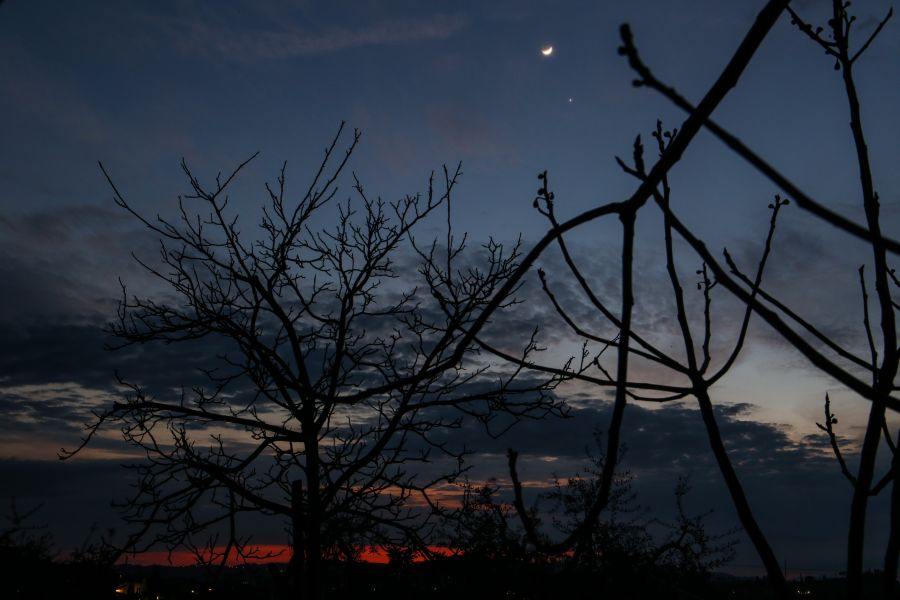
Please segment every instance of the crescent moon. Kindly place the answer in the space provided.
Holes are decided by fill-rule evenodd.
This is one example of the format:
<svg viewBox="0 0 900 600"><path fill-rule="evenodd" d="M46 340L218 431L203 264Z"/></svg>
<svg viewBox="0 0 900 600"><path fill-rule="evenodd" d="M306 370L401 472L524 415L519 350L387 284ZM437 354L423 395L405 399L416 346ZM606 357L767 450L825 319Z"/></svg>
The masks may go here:
<svg viewBox="0 0 900 600"><path fill-rule="evenodd" d="M545 56L550 56L553 52L554 49L552 45L541 49L541 54Z"/></svg>

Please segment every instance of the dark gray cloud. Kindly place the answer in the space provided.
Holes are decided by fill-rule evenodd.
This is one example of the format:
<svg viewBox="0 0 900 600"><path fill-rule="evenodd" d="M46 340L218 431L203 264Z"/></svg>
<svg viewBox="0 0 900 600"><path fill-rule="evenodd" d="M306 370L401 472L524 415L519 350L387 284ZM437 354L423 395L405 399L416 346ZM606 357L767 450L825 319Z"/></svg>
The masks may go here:
<svg viewBox="0 0 900 600"><path fill-rule="evenodd" d="M112 383L116 364L115 357L103 348L110 340L103 332L103 324L98 322L84 324L63 322L57 323L47 322L42 325L33 325L22 327L5 326L0 329L2 333L0 345L0 377L5 385L37 385L47 383L76 382L89 387L108 388Z"/></svg>
<svg viewBox="0 0 900 600"><path fill-rule="evenodd" d="M843 518L849 503L850 489L830 455L822 451L821 442L794 440L784 426L742 420L750 406L719 406L717 413L728 449L756 515L779 556L790 557L789 569L839 569L847 526ZM709 450L698 412L687 406L674 406L655 411L630 405L625 419L623 468L633 473L640 503L660 518L670 518L674 512L673 489L678 476L690 476L692 490L686 501L689 511L700 513L714 507L709 523L710 531L725 531L739 524ZM36 516L37 521L49 525L61 546L74 545L85 535L91 522L114 525L106 508L111 500L126 497L133 475L114 461L75 460L63 463L20 460L0 460L0 477L18 484L6 489L0 501L7 502L14 496L19 508L44 504ZM527 482L550 481L554 474L562 479L577 474L598 451L593 435L596 429L605 427L609 405L599 404L596 408L573 411L573 418L523 423L495 442L476 429L466 428L447 434L457 442L465 441L479 450L465 462L475 468L468 474L476 480L494 476L506 482L505 448L512 445L520 451L519 475ZM872 499L869 560L878 560L886 532L875 525L888 514L884 497ZM260 516L247 521L260 542L283 543L282 523L277 519ZM736 564L746 566L758 564L752 547L742 539ZM424 476L441 469L439 460L422 466ZM80 518L70 518L75 510Z"/></svg>
<svg viewBox="0 0 900 600"><path fill-rule="evenodd" d="M115 301L120 296L119 278L148 286L153 284L152 278L131 258L131 251L146 255L157 251L155 240L122 210L113 206L107 208L85 203L19 213L0 214L0 252L4 257L0 272L4 285L0 300L0 325L15 327L50 321L84 322L110 318L115 315Z"/></svg>
<svg viewBox="0 0 900 600"><path fill-rule="evenodd" d="M42 437L48 434L60 438L76 432L80 433L83 425L94 420L91 410L101 409L110 399L75 385L68 384L29 386L22 388L0 388L0 412L5 415L0 428L3 433L32 437Z"/></svg>
<svg viewBox="0 0 900 600"><path fill-rule="evenodd" d="M114 266L97 264L95 257L122 253L131 239L126 225L99 237L93 233L102 222L126 223L104 210L74 210L56 215L38 214L18 220L4 219L14 264L8 279L30 301L15 304L40 319L9 319L0 328L0 411L7 416L5 434L49 436L71 446L94 409L107 404L116 392L115 371L160 395L171 395L183 387L205 382L200 370L216 362L213 357L233 349L229 341L212 337L187 343L129 347L113 353L104 349L112 341L104 331L105 320L114 314L114 300L99 286L82 285L90 273L107 272ZM825 564L841 555L843 524L820 527L833 515L845 515L848 493L822 436L808 436L798 441L786 427L752 421L753 406L723 404L716 409L730 456L776 549L790 556L805 556L810 564ZM672 511L671 490L677 475L690 474L695 489L690 501L699 510L716 506L715 528L735 527L737 521L709 450L699 415L688 403L654 410L631 404L626 411L623 466L635 474L643 503L664 515ZM474 421L434 435L435 440L475 451L466 463L473 466L471 477L506 477L505 450L511 446L521 453L520 472L527 481L546 481L554 474L562 478L577 473L589 456L601 451L593 436L608 425L610 403L592 400L597 392L582 390L569 419L524 420L499 439L493 439ZM52 496L45 510L48 522L59 523L60 538L74 544L81 531L61 521L69 502L102 520L95 495L80 497L77 481L89 482L113 476L108 463L85 463L66 472L47 474L47 463L8 460L2 467L23 481L22 499ZM574 339L539 288L535 274L531 272L517 295L526 301L494 319L487 333L507 350L520 349L537 324L546 344L561 344ZM661 343L677 339L668 284L658 261L651 256L637 266L641 282L637 324ZM554 280L554 292L581 323L607 336L613 333L565 272L559 256L548 255L541 263ZM613 310L617 310L619 266L612 248L609 261L598 260L585 246L577 249L590 279ZM797 251L785 267L790 273L824 248L820 244L796 242ZM45 250L57 243L64 248L82 248L68 265L51 261ZM358 324L372 336L384 335L392 329L387 320L366 319ZM405 273L415 272L416 257L403 255L397 265ZM113 438L97 439L94 449L122 451ZM442 462L437 456L433 464L423 466L423 476L441 472ZM873 523L885 515L881 500L874 501ZM426 303L421 307L428 317L439 321L441 313ZM755 562L752 550L743 545L739 561ZM875 560L881 538L876 530L870 552ZM471 264L484 261L484 252L476 251ZM267 529L277 542L280 528ZM115 477L128 479L128 472L117 471ZM525 385L535 380L530 374L520 382ZM61 485L41 484L44 477ZM394 298L400 289L384 292ZM785 286L790 280L773 278Z"/></svg>
<svg viewBox="0 0 900 600"><path fill-rule="evenodd" d="M867 354L858 266L866 264L870 309L875 315L869 251L864 245L810 225L808 216L792 205L783 210L763 281L764 289L818 329L825 336L865 359ZM634 331L677 361L684 363L684 344L676 317L675 298L666 269L660 234L651 234L657 224L652 217L635 262ZM620 313L621 258L615 237L598 235L594 244L579 238L569 243L570 251L593 292L615 316ZM522 296L526 301L498 318L496 331L516 331L520 340L536 323L544 326L539 339L550 346L576 342L581 338L563 322L531 274ZM614 337L617 331L592 303L570 273L558 252L552 247L540 260L555 298L577 326L594 335ZM712 289L710 349L714 371L732 352L746 308L721 285ZM676 258L695 347L699 353L704 331L703 294L697 288L702 261L684 243L675 243ZM751 317L750 346L776 351L784 366L815 373L813 365L795 353L783 337L755 315ZM757 217L760 232L733 239L728 250L746 276L754 276L763 248L768 210L763 205ZM635 377L667 384L678 383L678 376L635 359L632 371ZM794 323L793 328L829 356L833 354ZM570 355L556 356L549 363L559 367ZM722 249L712 248L723 267ZM616 353L608 351L606 358L612 361Z"/></svg>
<svg viewBox="0 0 900 600"><path fill-rule="evenodd" d="M719 405L716 412L728 453L758 519L778 555L791 558L790 569L841 569L847 524L845 519L852 489L842 475L823 435L798 439L787 426L749 420L753 407L746 405ZM687 500L688 509L699 513L714 508L710 523L711 530L723 531L739 526L739 521L712 454L699 412L688 405L675 405L653 410L630 404L626 411L622 440L624 452L621 467L633 473L640 503L662 518L670 518L675 508L672 493L678 476L690 476L692 491ZM472 478L498 477L501 483L508 480L504 450L510 446L520 452L519 475L526 483L549 482L554 475L562 479L579 474L589 460L606 450L597 444L593 433L608 426L610 404L598 402L595 407L572 410L572 418L522 422L497 441L486 438L476 429L468 428L448 434L458 443L465 441L478 451L468 462L473 465ZM887 518L887 499L884 494L872 500L867 560L878 561L886 540L884 528L878 526ZM759 565L758 559L748 540L742 537L736 565ZM851 450L846 456L852 467L857 457ZM885 472L887 461L881 460L879 476Z"/></svg>
<svg viewBox="0 0 900 600"><path fill-rule="evenodd" d="M442 4L370 2L347 5L267 0L248 6L160 2L137 9L126 3L83 2L48 12L39 3L5 2L0 23L0 129L17 142L0 147L0 394L1 434L27 452L75 437L90 408L116 395L114 371L168 397L203 379L197 370L230 346L220 340L131 348L107 354L102 324L114 315L119 276L153 298L168 299L129 259L131 249L152 260L159 249L132 219L97 200L111 195L93 162L101 157L146 214L167 213L184 182L174 163L185 154L204 180L258 148L276 163L315 164L336 123L350 116L370 135L356 159L364 182L389 193L421 187L422 176L442 161L471 160L453 219L458 229L513 239L519 230L536 240L549 225L530 209L538 172L547 168L557 184L559 212L567 216L631 193L635 182L619 173L610 156L628 154L635 133L645 132L659 114L670 126L685 116L649 90L630 87L631 72L615 51L618 23L630 21L646 59L688 97L699 98L752 19L755 6L706 1L689 11L672 3L603 5ZM834 91L830 61L785 22L776 27L738 87L715 117L825 203L861 222L855 161L847 142L845 103ZM722 398L760 397L760 406L718 409L729 449L779 553L813 561L838 556L848 493L822 438L752 419L794 402L779 392L766 399L723 380ZM865 249L792 207L784 215L765 285L834 338L855 349L864 348L856 267L870 259ZM742 267L751 272L765 231L771 185L703 133L671 175L677 209L718 256L726 243ZM670 498L672 475L692 472L698 507L715 506L733 523L696 414L689 403L656 411L631 406L626 414L626 466L637 474L648 499ZM571 420L524 422L496 442L471 423L444 435L479 450L472 474L503 476L506 445L522 451L522 470L534 478L578 471L596 428L608 420L607 390L573 386L556 390L574 406ZM663 263L658 209L648 205L639 218L636 327L667 352L682 353ZM525 302L493 321L485 335L508 351L519 350L537 324L546 362L559 367L579 346L538 289L533 272L519 294ZM882 197L886 230L897 228L893 129L900 90L871 70L861 70L859 88L865 103L870 146ZM571 245L596 291L618 312L620 223L614 217L572 233ZM756 319L745 366L760 381L768 375L803 379L790 394L805 402L832 383L811 375L802 360ZM4 481L23 481L23 489L55 498L53 482L82 481L94 490L120 483L100 462L55 471L44 463L5 464ZM540 259L558 296L579 324L607 337L616 334L578 290L555 253ZM714 301L714 356L728 350L741 309L719 286ZM695 255L676 243L693 324L700 324ZM883 35L867 52L866 69L894 69L897 38ZM262 190L237 182L232 206L245 220ZM636 361L634 376L669 383L675 378ZM856 22L871 31L880 7L868 7ZM79 486L66 484L59 497L75 501ZM841 431L850 438L854 430L841 406ZM547 61L536 50L550 42L558 51ZM370 333L385 335L388 325L369 320ZM872 523L885 523L883 505L875 504ZM416 270L412 260L403 261L404 274Z"/></svg>
<svg viewBox="0 0 900 600"><path fill-rule="evenodd" d="M109 390L115 387L117 373L127 380L147 385L150 392L159 392L197 384L203 381L201 369L215 366L215 356L233 349L233 343L225 339L212 337L193 343L135 345L116 350L109 349L121 341L105 332L106 323L96 322L83 323L47 323L17 328L7 326L0 329L3 334L0 344L0 381L7 386L73 382L88 388Z"/></svg>
<svg viewBox="0 0 900 600"><path fill-rule="evenodd" d="M715 467L700 413L688 403L667 405L662 408L647 408L631 403L626 408L621 442L627 453L629 468L650 473L683 469L688 467L707 470ZM589 453L596 454L595 432L602 435L608 426L612 408L611 401L597 400L591 403L582 403L568 411L568 418L523 419L496 440L486 435L480 423L467 423L461 430L446 432L444 436L457 445L465 445L478 453L505 454L507 448L513 448L523 456L544 457L579 461ZM790 429L784 426L750 420L755 407L744 404L721 404L715 407L726 446L739 469L749 472L773 472L799 465L831 463L830 457L823 453L821 441L813 445L794 440Z"/></svg>

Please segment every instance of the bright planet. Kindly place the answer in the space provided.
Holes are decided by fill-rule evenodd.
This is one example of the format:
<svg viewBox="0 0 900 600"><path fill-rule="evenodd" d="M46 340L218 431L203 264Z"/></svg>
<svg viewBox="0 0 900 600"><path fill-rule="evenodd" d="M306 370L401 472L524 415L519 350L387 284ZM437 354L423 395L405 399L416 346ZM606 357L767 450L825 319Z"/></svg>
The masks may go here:
<svg viewBox="0 0 900 600"><path fill-rule="evenodd" d="M549 56L553 53L554 49L552 45L548 46L541 49L541 54L545 56Z"/></svg>

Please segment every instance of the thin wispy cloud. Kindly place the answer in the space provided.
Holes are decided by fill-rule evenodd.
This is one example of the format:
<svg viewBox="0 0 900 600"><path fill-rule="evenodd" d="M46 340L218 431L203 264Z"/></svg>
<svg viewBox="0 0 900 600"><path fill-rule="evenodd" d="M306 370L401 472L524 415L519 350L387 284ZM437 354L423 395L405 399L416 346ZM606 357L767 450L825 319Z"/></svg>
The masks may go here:
<svg viewBox="0 0 900 600"><path fill-rule="evenodd" d="M434 40L446 39L461 30L465 24L465 19L459 15L438 14L426 17L385 20L356 27L328 27L319 31L313 31L292 24L249 30L236 28L224 23L215 23L197 20L173 22L169 23L169 31L181 51L190 54L199 53L210 54L242 62L284 59L321 55L360 47L409 44Z"/></svg>

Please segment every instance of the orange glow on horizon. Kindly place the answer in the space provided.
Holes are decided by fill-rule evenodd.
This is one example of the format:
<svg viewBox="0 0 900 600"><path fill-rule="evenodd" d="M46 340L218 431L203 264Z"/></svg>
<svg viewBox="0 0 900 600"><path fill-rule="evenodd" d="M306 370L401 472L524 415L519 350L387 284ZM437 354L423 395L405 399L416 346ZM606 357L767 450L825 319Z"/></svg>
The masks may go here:
<svg viewBox="0 0 900 600"><path fill-rule="evenodd" d="M151 566L155 565L184 567L197 565L197 558L195 554L187 550L179 550L172 552L161 550L159 551L150 551L134 555L127 555L120 559L120 564L130 564L142 566ZM251 558L246 561L233 556L226 562L230 567L246 563L250 564L287 563L291 555L291 548L287 545L254 545L257 554L264 555L272 555L265 558ZM360 553L360 561L377 564L387 564L389 560L388 554L382 547L374 546L365 546ZM439 555L449 556L453 553L449 548L438 546L428 546L430 551ZM427 559L421 555L417 554L414 558L413 562L423 562ZM217 547L215 552L220 553L224 551L224 547Z"/></svg>
<svg viewBox="0 0 900 600"><path fill-rule="evenodd" d="M161 565L182 567L197 565L197 556L189 550L178 550L171 552L160 550L144 552L139 554L129 554L122 557L118 563L122 564L126 563L143 566ZM286 545L252 545L256 555L267 556L263 558L250 558L245 561L234 556L230 557L227 563L230 566L246 563L252 564L283 563L287 562L291 555L291 548ZM224 547L216 547L216 553L224 552Z"/></svg>

